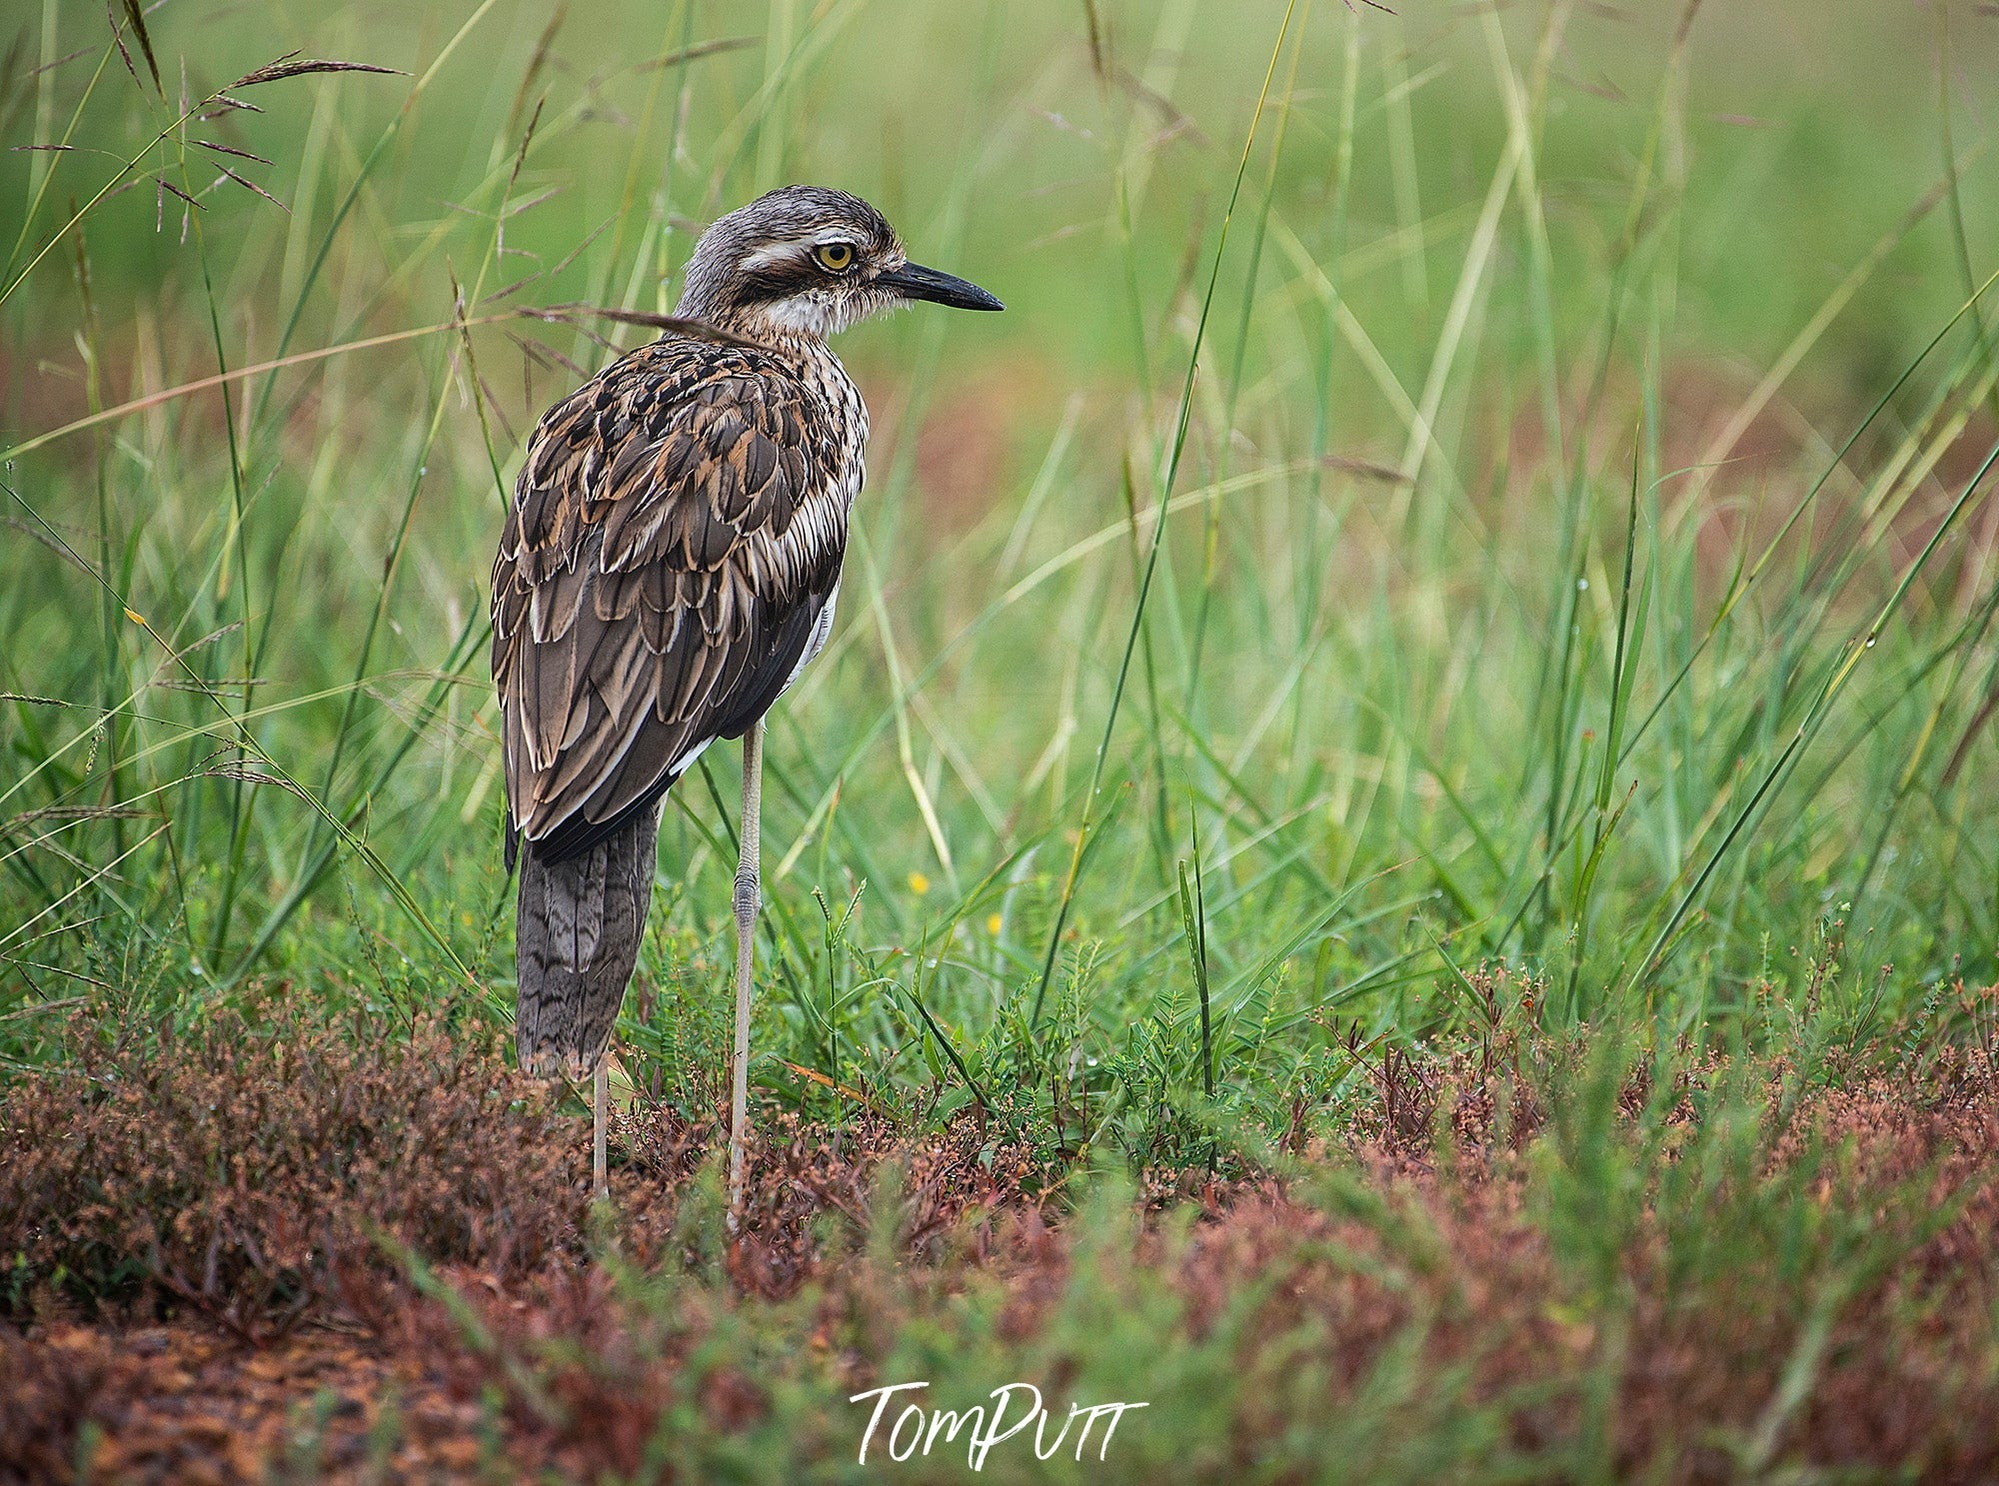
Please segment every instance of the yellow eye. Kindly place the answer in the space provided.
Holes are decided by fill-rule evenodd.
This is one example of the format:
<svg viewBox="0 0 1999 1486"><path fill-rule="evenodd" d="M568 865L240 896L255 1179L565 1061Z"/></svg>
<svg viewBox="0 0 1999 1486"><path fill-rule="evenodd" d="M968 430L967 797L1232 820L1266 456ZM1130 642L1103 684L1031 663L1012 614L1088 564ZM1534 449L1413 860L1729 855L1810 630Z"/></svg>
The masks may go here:
<svg viewBox="0 0 1999 1486"><path fill-rule="evenodd" d="M853 244L842 241L821 244L815 251L815 256L820 265L830 271L841 272L851 266L854 258Z"/></svg>

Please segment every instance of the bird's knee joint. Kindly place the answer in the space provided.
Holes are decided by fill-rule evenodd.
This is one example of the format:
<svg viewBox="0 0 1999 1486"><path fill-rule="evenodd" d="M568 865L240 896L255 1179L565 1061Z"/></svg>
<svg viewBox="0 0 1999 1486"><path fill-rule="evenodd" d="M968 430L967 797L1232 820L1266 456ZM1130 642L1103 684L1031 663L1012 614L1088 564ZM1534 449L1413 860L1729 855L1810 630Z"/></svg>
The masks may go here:
<svg viewBox="0 0 1999 1486"><path fill-rule="evenodd" d="M760 911L760 895L757 877L752 873L739 872L736 877L734 891L734 906L739 919L753 918Z"/></svg>

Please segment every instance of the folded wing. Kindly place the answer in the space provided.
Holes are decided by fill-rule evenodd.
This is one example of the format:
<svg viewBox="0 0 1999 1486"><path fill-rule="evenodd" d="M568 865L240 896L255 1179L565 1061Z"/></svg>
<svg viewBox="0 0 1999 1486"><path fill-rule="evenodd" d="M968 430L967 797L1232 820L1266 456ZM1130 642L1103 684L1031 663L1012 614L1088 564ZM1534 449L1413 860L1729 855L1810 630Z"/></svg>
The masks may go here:
<svg viewBox="0 0 1999 1486"><path fill-rule="evenodd" d="M560 861L588 849L658 799L708 742L740 735L765 713L796 672L838 582L848 510L837 453L814 430L829 422L811 406L814 393L774 359L754 349L671 338L631 354L548 413L530 442L493 572L493 670L502 706L510 854L517 835L541 858Z"/></svg>

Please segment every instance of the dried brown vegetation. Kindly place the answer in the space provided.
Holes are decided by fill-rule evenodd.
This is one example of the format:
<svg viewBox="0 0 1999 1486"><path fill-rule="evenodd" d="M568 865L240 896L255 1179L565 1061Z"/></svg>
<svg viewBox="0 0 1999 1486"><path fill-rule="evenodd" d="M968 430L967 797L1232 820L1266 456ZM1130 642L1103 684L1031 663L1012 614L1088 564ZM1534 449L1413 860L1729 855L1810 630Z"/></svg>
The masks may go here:
<svg viewBox="0 0 1999 1486"><path fill-rule="evenodd" d="M1826 1087L1802 1087L1783 1065L1705 1064L1661 1092L1543 1047L1377 1057L1366 1096L1282 1174L1159 1173L1135 1208L1068 1211L1041 1195L1054 1174L971 1119L916 1134L875 1115L835 1129L768 1114L744 1240L724 1250L711 1168L713 1125L649 1104L621 1121L616 1216L592 1238L583 1199L582 1128L480 1046L430 1026L389 1036L224 1018L145 1052L80 1036L66 1070L14 1083L0 1099L11 1150L0 1176L0 1240L14 1257L13 1327L0 1334L0 1481L64 1479L82 1449L114 1479L246 1479L279 1467L330 1478L471 1473L492 1455L578 1479L645 1474L676 1452L763 1437L803 1461L852 1449L843 1393L872 1386L907 1335L938 1335L973 1377L1052 1367L1054 1387L1143 1314L1140 1355L1178 1356L1181 1378L1219 1367L1235 1378L1212 1471L1248 1469L1297 1417L1373 1417L1380 1449L1473 1420L1516 1456L1699 1482L1781 1462L1974 1481L1999 1471L1999 1388L1989 1321L1999 1297L1999 1082L1983 1053L1955 1051ZM1600 1128L1574 1113L1594 1096L1610 1112Z"/></svg>
<svg viewBox="0 0 1999 1486"><path fill-rule="evenodd" d="M13 1261L9 1302L15 1310L42 1311L69 1295L83 1302L185 1303L252 1337L318 1307L348 1305L352 1288L389 1267L382 1239L445 1262L471 1262L507 1280L537 1269L577 1231L585 1206L577 1184L575 1122L555 1111L544 1089L509 1072L488 1040L426 1023L407 1029L312 1025L281 1014L265 1028L228 1011L160 1041L128 1034L107 1040L82 1019L71 1028L69 1061L11 1084L0 1103L11 1154L0 1172L0 1249Z"/></svg>

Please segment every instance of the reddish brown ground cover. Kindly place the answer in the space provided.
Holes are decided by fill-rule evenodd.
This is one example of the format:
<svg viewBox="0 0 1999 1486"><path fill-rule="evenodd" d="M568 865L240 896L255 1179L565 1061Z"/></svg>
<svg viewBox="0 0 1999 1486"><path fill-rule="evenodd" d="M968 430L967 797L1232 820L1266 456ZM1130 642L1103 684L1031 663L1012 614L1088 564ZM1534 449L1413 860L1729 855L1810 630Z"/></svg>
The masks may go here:
<svg viewBox="0 0 1999 1486"><path fill-rule="evenodd" d="M975 1359L1084 1355L1113 1316L1160 1310L1138 1345L1181 1350L1228 1377L1234 1393L1191 1472L1215 1479L1270 1464L1270 1443L1303 1416L1340 1420L1372 1407L1383 1449L1482 1416L1516 1464L1591 1438L1615 1476L1725 1481L1760 1462L1966 1481L1998 1478L1999 1084L1984 1054L1957 1052L1801 1087L1777 1064L1753 1070L1762 1115L1740 1139L1702 1122L1751 1107L1707 1097L1740 1069L1706 1065L1664 1096L1629 1077L1610 1094L1620 1129L1652 1110L1647 1160L1592 1143L1588 1123L1549 1103L1512 1060L1465 1056L1378 1066L1371 1097L1277 1172L1155 1172L1118 1217L1058 1194L1032 1147L969 1115L941 1132L903 1133L875 1116L834 1130L768 1115L743 1240L721 1240L709 1124L646 1108L620 1124L615 1216L590 1229L581 1128L483 1048L423 1028L398 1041L293 1025L273 1033L226 1025L150 1054L99 1049L62 1076L16 1082L1 1096L0 1247L14 1266L0 1338L0 1482L67 1480L83 1458L95 1480L422 1479L639 1476L701 1480L695 1446L777 1429L800 1460L852 1457L843 1392L868 1387L910 1328L930 1328ZM1379 1398L1394 1359L1441 1389Z"/></svg>

